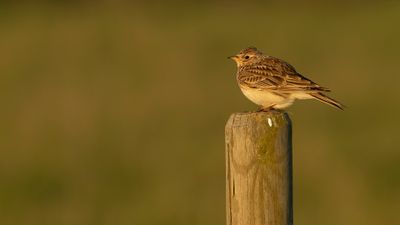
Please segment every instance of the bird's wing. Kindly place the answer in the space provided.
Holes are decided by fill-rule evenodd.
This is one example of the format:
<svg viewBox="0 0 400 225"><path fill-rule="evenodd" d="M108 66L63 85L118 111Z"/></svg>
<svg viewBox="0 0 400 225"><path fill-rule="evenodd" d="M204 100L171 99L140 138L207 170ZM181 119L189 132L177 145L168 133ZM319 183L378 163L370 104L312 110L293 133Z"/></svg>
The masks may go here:
<svg viewBox="0 0 400 225"><path fill-rule="evenodd" d="M245 85L252 88L268 90L278 90L284 92L302 91L311 92L329 91L329 89L322 87L298 73L296 71L291 65L281 60L274 58L265 60L258 64L251 65L245 67L240 70L238 76L238 80L240 84Z"/></svg>

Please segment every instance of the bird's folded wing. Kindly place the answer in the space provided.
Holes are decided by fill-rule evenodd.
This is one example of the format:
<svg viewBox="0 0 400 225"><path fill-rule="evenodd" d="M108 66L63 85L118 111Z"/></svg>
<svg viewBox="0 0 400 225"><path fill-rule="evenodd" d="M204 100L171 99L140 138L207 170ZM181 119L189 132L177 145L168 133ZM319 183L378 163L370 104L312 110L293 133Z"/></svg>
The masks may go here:
<svg viewBox="0 0 400 225"><path fill-rule="evenodd" d="M273 68L266 66L260 66L256 67L251 67L244 70L240 71L238 78L239 83L247 86L251 88L261 89L268 90L276 90L284 92L303 91L310 92L329 91L329 89L322 87L310 80L304 77L293 70L291 71L283 71Z"/></svg>

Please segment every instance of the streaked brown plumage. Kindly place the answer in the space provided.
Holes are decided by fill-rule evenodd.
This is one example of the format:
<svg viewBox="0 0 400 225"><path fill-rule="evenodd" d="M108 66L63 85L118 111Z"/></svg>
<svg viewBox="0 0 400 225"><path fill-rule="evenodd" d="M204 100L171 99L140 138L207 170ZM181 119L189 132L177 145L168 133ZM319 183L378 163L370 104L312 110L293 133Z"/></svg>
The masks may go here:
<svg viewBox="0 0 400 225"><path fill-rule="evenodd" d="M244 95L256 104L260 105L262 110L267 110L272 108L277 109L282 109L289 106L297 99L315 99L339 109L343 109L343 105L323 93L331 91L319 85L298 73L293 66L282 60L274 57L265 55L254 47L249 47L241 51L236 55L228 58L233 59L237 65L237 82Z"/></svg>

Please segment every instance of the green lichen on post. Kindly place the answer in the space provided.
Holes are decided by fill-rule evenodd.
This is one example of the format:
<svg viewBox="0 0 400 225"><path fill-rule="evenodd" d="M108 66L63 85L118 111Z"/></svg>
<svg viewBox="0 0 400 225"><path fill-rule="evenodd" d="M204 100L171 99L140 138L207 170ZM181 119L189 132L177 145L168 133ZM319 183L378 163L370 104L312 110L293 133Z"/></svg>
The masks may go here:
<svg viewBox="0 0 400 225"><path fill-rule="evenodd" d="M262 130L263 135L256 140L257 150L257 156L261 163L266 164L275 163L277 159L275 154L277 141L276 142L278 133L282 131L290 122L288 117L286 113L279 111L270 111L272 112L261 113L257 114L256 121Z"/></svg>

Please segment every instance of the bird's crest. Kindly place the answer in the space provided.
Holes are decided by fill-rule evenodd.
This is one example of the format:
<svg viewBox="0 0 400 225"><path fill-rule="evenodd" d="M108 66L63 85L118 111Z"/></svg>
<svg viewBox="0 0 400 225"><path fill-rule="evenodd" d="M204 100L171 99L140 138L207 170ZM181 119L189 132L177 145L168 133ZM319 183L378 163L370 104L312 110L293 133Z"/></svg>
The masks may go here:
<svg viewBox="0 0 400 225"><path fill-rule="evenodd" d="M255 53L261 53L257 48L252 46L253 47L249 47L244 49L240 51L240 54Z"/></svg>

